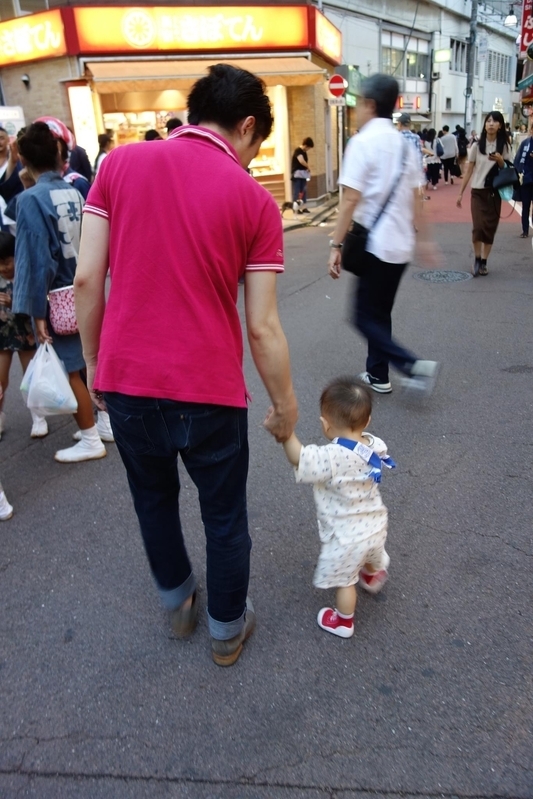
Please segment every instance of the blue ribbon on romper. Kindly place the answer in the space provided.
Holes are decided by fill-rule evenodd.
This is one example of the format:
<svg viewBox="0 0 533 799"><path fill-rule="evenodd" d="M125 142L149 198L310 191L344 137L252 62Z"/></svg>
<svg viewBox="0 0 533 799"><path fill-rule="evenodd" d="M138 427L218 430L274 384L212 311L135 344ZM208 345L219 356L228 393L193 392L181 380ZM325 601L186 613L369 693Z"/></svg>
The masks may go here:
<svg viewBox="0 0 533 799"><path fill-rule="evenodd" d="M356 452L362 459L370 465L371 469L370 476L376 483L380 483L382 478L382 466L391 469L396 468L396 464L393 459L388 456L380 456L369 447L359 442L343 438L335 438L332 443L336 443Z"/></svg>

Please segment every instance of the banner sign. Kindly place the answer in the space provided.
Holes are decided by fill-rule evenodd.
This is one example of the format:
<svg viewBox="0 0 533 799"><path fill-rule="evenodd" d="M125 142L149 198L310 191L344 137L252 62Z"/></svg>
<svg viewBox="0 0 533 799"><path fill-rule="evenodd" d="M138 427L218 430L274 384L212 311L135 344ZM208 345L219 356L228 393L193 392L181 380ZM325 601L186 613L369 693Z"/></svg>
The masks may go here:
<svg viewBox="0 0 533 799"><path fill-rule="evenodd" d="M533 19L532 15L533 11L533 0L524 0L522 11L522 19L520 43L519 58L526 58L528 48L533 42Z"/></svg>

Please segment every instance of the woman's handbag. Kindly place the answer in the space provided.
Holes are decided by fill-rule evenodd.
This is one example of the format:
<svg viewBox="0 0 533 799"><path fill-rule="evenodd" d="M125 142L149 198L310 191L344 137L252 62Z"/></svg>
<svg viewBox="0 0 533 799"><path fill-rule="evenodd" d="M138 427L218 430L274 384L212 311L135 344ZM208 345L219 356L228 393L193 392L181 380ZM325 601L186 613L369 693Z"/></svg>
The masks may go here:
<svg viewBox="0 0 533 799"><path fill-rule="evenodd" d="M450 171L452 176L455 177L461 177L462 174L461 169L457 161L458 160L455 160L451 167Z"/></svg>
<svg viewBox="0 0 533 799"><path fill-rule="evenodd" d="M370 229L366 228L358 222L353 221L350 226L342 245L341 256L341 265L344 270L360 277L367 271L368 265L365 256L368 238L372 228L375 227L384 212L396 190L402 176L406 158L408 143L402 141L403 151L402 162L399 177L394 181L393 186L385 202Z"/></svg>
<svg viewBox="0 0 533 799"><path fill-rule="evenodd" d="M519 186L520 182L517 170L512 166L508 165L500 169L494 177L492 181L492 187L496 190L503 189L507 187L515 187Z"/></svg>
<svg viewBox="0 0 533 799"><path fill-rule="evenodd" d="M50 291L48 295L50 321L53 331L58 335L72 335L78 332L78 328L75 311L74 296L74 287L73 285Z"/></svg>

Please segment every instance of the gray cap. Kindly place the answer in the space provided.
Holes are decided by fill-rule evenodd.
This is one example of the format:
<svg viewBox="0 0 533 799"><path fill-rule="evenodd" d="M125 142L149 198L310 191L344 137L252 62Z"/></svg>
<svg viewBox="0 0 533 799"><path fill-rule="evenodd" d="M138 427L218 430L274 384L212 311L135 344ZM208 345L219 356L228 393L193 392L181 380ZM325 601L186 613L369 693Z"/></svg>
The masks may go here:
<svg viewBox="0 0 533 799"><path fill-rule="evenodd" d="M407 113L403 113L399 116L398 120L398 124L405 125L410 124L411 122L411 116Z"/></svg>

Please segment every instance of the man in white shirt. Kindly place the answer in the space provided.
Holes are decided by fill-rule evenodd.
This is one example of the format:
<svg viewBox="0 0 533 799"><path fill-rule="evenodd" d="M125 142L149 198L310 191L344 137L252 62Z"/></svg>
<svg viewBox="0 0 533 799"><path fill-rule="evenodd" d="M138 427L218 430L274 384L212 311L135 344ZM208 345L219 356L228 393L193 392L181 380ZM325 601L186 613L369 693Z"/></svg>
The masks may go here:
<svg viewBox="0 0 533 799"><path fill-rule="evenodd" d="M443 154L441 157L441 161L443 166L445 183L448 184L448 178L450 177L451 184L454 185L452 169L455 161L459 154L458 143L456 136L451 133L448 125L444 125L442 129L444 134L440 139L443 149Z"/></svg>
<svg viewBox="0 0 533 799"><path fill-rule="evenodd" d="M435 263L434 244L424 239L421 214L423 202L419 192L420 169L415 150L394 128L391 117L397 101L399 88L396 80L389 75L375 74L362 83L362 98L357 107L359 134L350 140L345 152L339 183L344 187L337 223L330 243L331 251L328 264L329 275L335 279L340 278L342 244L353 221L369 231L363 262L363 274L358 278L354 301L354 324L368 340L366 371L359 376L377 393L390 393L392 388L389 378L389 362L403 374L405 384L429 394L434 385L438 369L437 362L419 359L392 339L391 312L402 275L413 255L415 244L415 230L420 235L419 254L423 260Z"/></svg>

